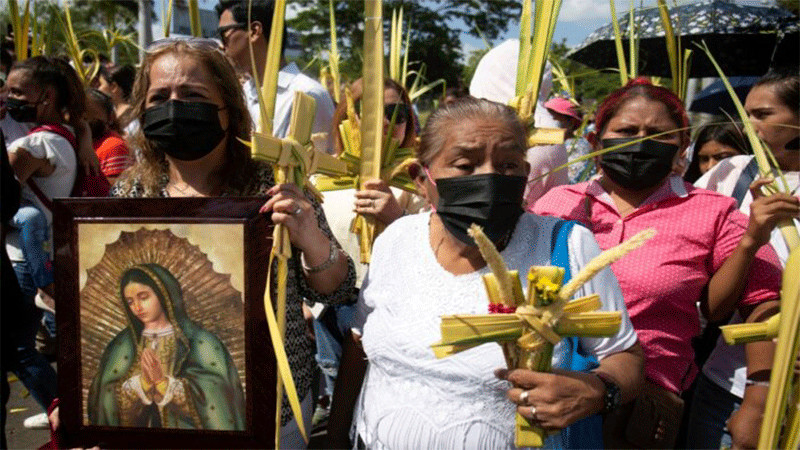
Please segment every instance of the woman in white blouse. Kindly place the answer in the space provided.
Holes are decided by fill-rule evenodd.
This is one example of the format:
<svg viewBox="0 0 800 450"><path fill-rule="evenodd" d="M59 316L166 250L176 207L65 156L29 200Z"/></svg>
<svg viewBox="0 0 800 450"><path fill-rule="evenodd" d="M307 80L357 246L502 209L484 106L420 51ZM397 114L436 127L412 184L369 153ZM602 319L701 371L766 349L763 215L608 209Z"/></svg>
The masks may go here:
<svg viewBox="0 0 800 450"><path fill-rule="evenodd" d="M480 224L499 249L509 267L524 275L532 265L548 265L551 261L551 235L558 220L522 212L522 198L529 167L525 160L525 129L511 108L485 100L465 99L436 111L429 119L417 154L421 167L416 178L419 189L434 206L434 212L403 217L386 229L375 242L370 269L363 284L359 301L360 318L354 326L362 335L361 343L369 365L356 355L344 356L328 430L332 446L347 445L347 427L353 406L353 441L361 440L369 448L508 448L514 446L514 415L517 411L545 429L555 430L634 398L643 379L643 357L612 271L604 270L575 295L600 294L604 310L623 311L622 327L615 337L598 339L581 338L579 346L599 361L599 366L589 373L562 371L547 374L521 370L494 372L506 365L499 345L488 343L443 359L436 359L429 345L440 339L440 315L487 313L488 301L481 278L490 269L464 230L472 223ZM574 274L600 251L589 230L575 225L567 238L570 271ZM561 342L554 351L553 367L564 367L565 347ZM340 384L348 383L351 393L356 393L364 377L359 400L342 395ZM546 446L559 447L566 443L563 433L549 437Z"/></svg>

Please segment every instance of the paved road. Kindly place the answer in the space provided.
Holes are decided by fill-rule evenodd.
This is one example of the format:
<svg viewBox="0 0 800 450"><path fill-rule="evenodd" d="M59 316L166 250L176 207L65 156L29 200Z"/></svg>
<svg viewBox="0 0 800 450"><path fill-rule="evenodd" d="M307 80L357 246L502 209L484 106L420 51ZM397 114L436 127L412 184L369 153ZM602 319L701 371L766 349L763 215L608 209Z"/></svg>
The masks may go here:
<svg viewBox="0 0 800 450"><path fill-rule="evenodd" d="M8 445L10 449L35 449L49 441L49 431L45 430L29 430L23 427L23 421L30 416L42 412L42 410L36 402L27 392L24 386L18 381L10 382L11 392L8 407L6 430L6 436Z"/></svg>
<svg viewBox="0 0 800 450"><path fill-rule="evenodd" d="M28 417L43 411L19 381L11 381L11 393L8 406L6 433L9 449L35 449L49 441L49 430L31 430L24 428L23 421ZM309 448L326 448L327 437L324 428L312 435Z"/></svg>

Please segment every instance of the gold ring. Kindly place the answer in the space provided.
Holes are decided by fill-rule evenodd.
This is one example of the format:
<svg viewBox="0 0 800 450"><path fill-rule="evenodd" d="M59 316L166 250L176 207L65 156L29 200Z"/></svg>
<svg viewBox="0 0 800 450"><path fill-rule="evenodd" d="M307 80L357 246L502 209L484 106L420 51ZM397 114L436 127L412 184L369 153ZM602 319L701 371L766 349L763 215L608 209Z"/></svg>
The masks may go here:
<svg viewBox="0 0 800 450"><path fill-rule="evenodd" d="M525 404L527 401L529 394L529 392L528 391L524 391L520 394L519 399L519 403L521 404Z"/></svg>

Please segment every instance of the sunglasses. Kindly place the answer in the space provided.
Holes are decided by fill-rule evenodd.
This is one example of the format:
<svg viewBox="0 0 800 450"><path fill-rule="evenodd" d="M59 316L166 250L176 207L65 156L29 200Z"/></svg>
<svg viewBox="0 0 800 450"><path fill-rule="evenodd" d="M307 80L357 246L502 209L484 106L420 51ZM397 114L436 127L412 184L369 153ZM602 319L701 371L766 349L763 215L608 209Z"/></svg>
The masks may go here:
<svg viewBox="0 0 800 450"><path fill-rule="evenodd" d="M385 119L391 123L393 116L395 119L394 124L399 125L404 124L407 120L409 115L409 111L406 105L402 103L395 104L388 104L384 105L384 115ZM361 106L360 101L355 104L356 110L361 111ZM394 115L396 110L396 116Z"/></svg>
<svg viewBox="0 0 800 450"><path fill-rule="evenodd" d="M393 116L395 119L395 124L397 125L404 124L408 118L409 112L407 106L402 103L397 104L388 104L384 106L384 117L391 123Z"/></svg>
<svg viewBox="0 0 800 450"><path fill-rule="evenodd" d="M248 24L242 23L234 23L227 25L221 26L216 29L216 35L224 45L227 45L226 40L226 35L229 30L240 29L246 29Z"/></svg>
<svg viewBox="0 0 800 450"><path fill-rule="evenodd" d="M214 39L195 37L170 37L168 38L160 39L153 42L146 48L146 52L150 53L169 47L174 46L179 43L182 43L194 49L205 50L222 51L223 49L220 44L220 42Z"/></svg>

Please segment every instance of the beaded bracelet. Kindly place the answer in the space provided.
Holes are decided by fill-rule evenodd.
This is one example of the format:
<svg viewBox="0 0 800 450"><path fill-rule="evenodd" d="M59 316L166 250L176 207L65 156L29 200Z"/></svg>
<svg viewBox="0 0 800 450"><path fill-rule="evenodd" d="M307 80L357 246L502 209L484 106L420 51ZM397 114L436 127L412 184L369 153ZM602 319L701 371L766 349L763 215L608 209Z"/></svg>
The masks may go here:
<svg viewBox="0 0 800 450"><path fill-rule="evenodd" d="M303 269L308 273L316 273L321 272L327 269L333 265L337 259L338 253L338 249L331 239L330 242L330 247L328 259L315 267L309 267L306 262L304 252L301 256L301 264Z"/></svg>

